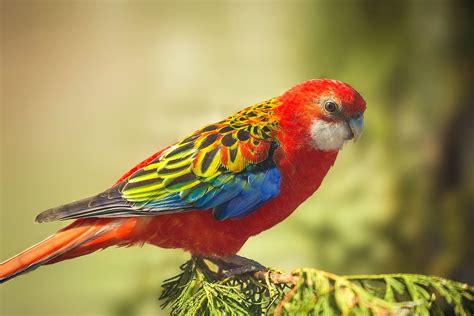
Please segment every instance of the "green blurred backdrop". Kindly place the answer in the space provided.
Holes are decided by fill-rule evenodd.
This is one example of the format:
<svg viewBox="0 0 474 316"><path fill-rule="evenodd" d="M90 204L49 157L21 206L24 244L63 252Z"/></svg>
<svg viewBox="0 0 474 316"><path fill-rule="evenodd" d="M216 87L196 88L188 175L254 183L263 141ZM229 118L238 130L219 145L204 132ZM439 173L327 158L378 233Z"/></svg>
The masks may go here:
<svg viewBox="0 0 474 316"><path fill-rule="evenodd" d="M474 20L472 1L354 1L276 2L84 1L2 1L1 22L2 29L1 200L1 259L5 259L58 229L65 223L36 225L32 219L41 210L104 190L135 163L207 123L213 122L243 107L271 97L304 80L322 77L336 78L350 83L363 94L368 104L365 135L359 143L347 145L319 191L285 222L249 241L240 253L267 265L288 269L309 265L338 273L408 272L434 274L474 283L474 167L474 88L473 62ZM146 246L142 248L112 249L35 271L0 287L0 315L161 315L157 300L161 281L177 273L179 264L188 258L183 252Z"/></svg>

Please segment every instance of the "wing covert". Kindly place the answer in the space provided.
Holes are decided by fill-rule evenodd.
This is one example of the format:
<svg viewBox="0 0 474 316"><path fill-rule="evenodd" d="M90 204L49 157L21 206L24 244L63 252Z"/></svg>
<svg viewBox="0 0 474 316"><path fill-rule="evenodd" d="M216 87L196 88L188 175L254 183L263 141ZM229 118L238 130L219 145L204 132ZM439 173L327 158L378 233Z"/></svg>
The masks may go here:
<svg viewBox="0 0 474 316"><path fill-rule="evenodd" d="M267 201L278 195L280 186L280 173L273 159L273 154L278 146L276 135L278 131L278 124L273 114L277 101L272 99L241 111L221 122L204 127L161 153L157 157L122 181L100 195L103 208L94 201L94 209L86 209L67 208L67 214L62 214L61 207L55 209L55 219L63 219L83 217L103 217L155 215L186 211L192 209L213 209L214 216L219 220L244 217ZM103 200L104 195L111 199Z"/></svg>

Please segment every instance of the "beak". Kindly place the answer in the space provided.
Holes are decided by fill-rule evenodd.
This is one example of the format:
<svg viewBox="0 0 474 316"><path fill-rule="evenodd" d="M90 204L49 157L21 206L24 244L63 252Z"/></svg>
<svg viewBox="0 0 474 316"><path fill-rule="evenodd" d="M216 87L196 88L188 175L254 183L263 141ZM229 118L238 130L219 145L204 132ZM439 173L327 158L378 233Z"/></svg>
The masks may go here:
<svg viewBox="0 0 474 316"><path fill-rule="evenodd" d="M361 116L357 118L349 118L347 121L350 128L353 134L353 136L354 142L358 140L361 136L363 129L364 124L364 120L363 116Z"/></svg>

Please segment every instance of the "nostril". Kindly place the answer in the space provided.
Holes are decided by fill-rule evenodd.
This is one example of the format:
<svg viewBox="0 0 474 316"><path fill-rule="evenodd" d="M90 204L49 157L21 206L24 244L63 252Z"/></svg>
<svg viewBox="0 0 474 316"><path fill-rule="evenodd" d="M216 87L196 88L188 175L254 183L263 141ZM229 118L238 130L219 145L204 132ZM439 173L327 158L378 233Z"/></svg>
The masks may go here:
<svg viewBox="0 0 474 316"><path fill-rule="evenodd" d="M362 117L362 113L360 112L358 112L352 115L353 120L354 119L360 119Z"/></svg>

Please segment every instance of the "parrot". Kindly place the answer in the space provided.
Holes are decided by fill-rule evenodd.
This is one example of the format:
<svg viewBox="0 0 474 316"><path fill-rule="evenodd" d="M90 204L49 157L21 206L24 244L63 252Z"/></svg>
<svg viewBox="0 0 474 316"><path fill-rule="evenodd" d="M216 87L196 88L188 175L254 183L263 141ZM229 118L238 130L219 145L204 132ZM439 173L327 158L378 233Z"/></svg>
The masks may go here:
<svg viewBox="0 0 474 316"><path fill-rule="evenodd" d="M149 244L164 248L180 248L197 258L204 258L226 266L228 274L241 273L264 268L258 262L236 255L247 240L284 220L319 188L326 175L335 162L339 152L349 140L359 140L363 129L366 103L363 97L347 83L330 79L312 79L296 85L279 96L246 108L218 122L203 127L177 142L160 150L128 171L111 187L96 195L46 210L36 217L36 222L42 223L60 220L75 220L51 236L0 264L0 284L42 266L85 255L113 246L120 247Z"/></svg>

